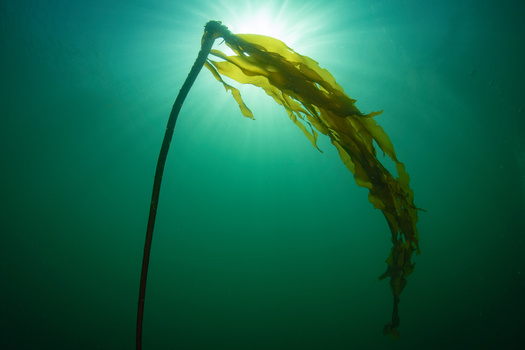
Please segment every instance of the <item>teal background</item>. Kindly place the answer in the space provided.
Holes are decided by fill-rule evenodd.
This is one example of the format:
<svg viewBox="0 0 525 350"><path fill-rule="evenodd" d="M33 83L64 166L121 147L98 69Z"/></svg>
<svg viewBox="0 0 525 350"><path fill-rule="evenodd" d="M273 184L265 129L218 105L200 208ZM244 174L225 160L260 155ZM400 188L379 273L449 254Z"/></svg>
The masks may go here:
<svg viewBox="0 0 525 350"><path fill-rule="evenodd" d="M287 1L275 20L299 36L292 47L328 68L362 111L385 110L376 120L385 128L410 175L416 204L428 211L420 213L419 225L421 254L415 258L417 266L400 298L401 339L383 337L382 328L391 316L392 298L388 282L375 279L385 271L391 236L381 212L372 208L365 189L358 187L327 140L319 141L323 154L314 149L282 109L261 91L241 85L240 89L257 120L244 119L231 96L203 69L182 108L165 170L151 257L144 326L144 349L519 349L523 342L525 158L524 121L524 3L520 1ZM0 349L134 349L137 299L144 238L155 165L171 106L197 54L204 24L210 19L221 20L235 32L235 20L242 16L250 18L264 2L159 1L5 0L0 3Z"/></svg>

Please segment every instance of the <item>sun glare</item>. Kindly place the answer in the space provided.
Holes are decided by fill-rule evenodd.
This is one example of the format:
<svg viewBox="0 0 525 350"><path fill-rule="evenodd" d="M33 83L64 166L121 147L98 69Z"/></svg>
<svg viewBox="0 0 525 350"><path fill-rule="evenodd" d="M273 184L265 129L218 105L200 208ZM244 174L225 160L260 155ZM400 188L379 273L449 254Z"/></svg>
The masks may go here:
<svg viewBox="0 0 525 350"><path fill-rule="evenodd" d="M234 34L259 34L273 37L282 41L290 47L297 51L301 50L306 46L311 46L310 39L319 33L323 32L323 23L327 23L325 13L325 7L321 6L315 1L304 3L292 0L270 0L257 2L241 1L224 1L214 5L214 11L218 17L213 19L221 20Z"/></svg>
<svg viewBox="0 0 525 350"><path fill-rule="evenodd" d="M237 23L232 23L231 28L232 32L240 34L242 33L259 34L274 37L286 43L287 45L292 46L296 41L296 33L293 33L287 26L287 22L280 19L274 15L272 15L273 9L263 8L256 11L251 15L243 19L239 19Z"/></svg>

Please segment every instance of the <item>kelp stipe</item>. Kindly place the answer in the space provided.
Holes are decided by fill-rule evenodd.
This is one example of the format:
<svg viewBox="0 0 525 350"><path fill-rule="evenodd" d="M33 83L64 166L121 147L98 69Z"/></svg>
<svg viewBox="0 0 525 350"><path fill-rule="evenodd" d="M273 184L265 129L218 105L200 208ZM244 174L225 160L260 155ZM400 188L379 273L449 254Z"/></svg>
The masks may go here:
<svg viewBox="0 0 525 350"><path fill-rule="evenodd" d="M407 282L406 277L412 273L415 264L411 263L412 253L419 252L417 227L418 209L413 202L413 193L409 186L409 176L403 164L397 158L392 143L384 131L372 118L382 112L361 113L354 102L336 82L333 76L326 70L319 67L317 62L308 57L300 55L280 41L271 37L245 34L235 35L219 22L211 21L206 24L199 55L174 104L168 123L157 166L150 210L145 246L139 297L139 305L137 321L137 349L141 349L143 310L150 248L163 169L178 114L186 96L201 68L205 65L233 96L245 117L253 118L252 113L244 103L238 90L225 82L221 74L243 84L250 84L260 87L287 111L288 115L316 148L318 132L328 136L338 151L342 161L354 176L357 185L369 189L369 200L375 208L381 210L389 225L393 247L387 260L388 268L378 279L389 277L394 300L392 319L382 331L397 339L399 322L398 309L399 297ZM378 159L373 141L395 163L398 177L394 178ZM236 55L228 56L217 50L211 50L214 40L221 36ZM206 60L209 52L222 61Z"/></svg>
<svg viewBox="0 0 525 350"><path fill-rule="evenodd" d="M142 349L142 335L145 295L150 254L153 233L163 173L166 160L178 115L185 99L204 64L215 40L222 35L222 31L228 29L215 21L211 21L206 24L201 44L201 49L195 62L191 69L189 74L180 90L173 106L169 117L156 168L146 234L141 275L139 293L136 335L136 350Z"/></svg>

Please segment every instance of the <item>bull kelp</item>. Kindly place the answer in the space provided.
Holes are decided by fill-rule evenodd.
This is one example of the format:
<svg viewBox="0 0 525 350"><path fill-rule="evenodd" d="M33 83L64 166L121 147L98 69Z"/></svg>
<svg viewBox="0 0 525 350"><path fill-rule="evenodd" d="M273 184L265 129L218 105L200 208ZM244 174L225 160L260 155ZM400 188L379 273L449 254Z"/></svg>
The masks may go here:
<svg viewBox="0 0 525 350"><path fill-rule="evenodd" d="M392 143L384 131L373 118L383 111L364 114L355 106L356 100L350 98L327 70L320 68L317 62L310 58L299 54L282 42L272 37L249 34L234 35L221 22L211 21L206 24L199 54L173 106L158 160L154 183L144 251L137 322L137 349L141 348L143 310L151 242L164 165L178 115L185 98L203 65L232 93L244 116L253 118L253 114L243 101L239 90L225 82L222 75L243 84L250 84L260 87L279 104L283 106L293 123L299 127L316 149L319 133L328 136L338 151L342 161L354 176L357 185L369 189L368 198L375 208L381 210L388 223L393 245L386 261L388 266L379 279L389 278L394 299L392 318L382 331L397 339L399 322L398 309L399 297L407 282L406 277L412 273L415 264L411 262L413 252L419 253L417 227L418 209L413 202L413 193L409 185L410 179L403 163L398 160ZM397 177L393 176L378 159L374 141L382 152L396 164ZM229 56L218 50L212 50L213 41L221 37L234 54ZM220 60L207 59L209 53Z"/></svg>

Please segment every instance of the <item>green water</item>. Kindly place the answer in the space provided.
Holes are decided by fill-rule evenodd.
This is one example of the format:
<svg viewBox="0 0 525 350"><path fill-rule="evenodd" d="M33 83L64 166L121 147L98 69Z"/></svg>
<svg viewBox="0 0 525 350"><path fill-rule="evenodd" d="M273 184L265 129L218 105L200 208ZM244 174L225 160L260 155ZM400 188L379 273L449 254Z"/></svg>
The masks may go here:
<svg viewBox="0 0 525 350"><path fill-rule="evenodd" d="M0 282L0 349L134 349L136 312L143 245L155 166L167 119L174 100L199 50L203 26L209 19L221 20L233 30L241 16L255 23L263 6L275 12L274 23L279 23L294 41L293 48L327 68L363 112L385 110L376 120L385 128L410 176L416 204L427 211L419 213L420 254L400 300L401 338L396 341L381 334L392 313L392 297L388 281L377 282L391 248L389 228L381 213L368 202L366 189L359 188L327 140L320 140L320 154L290 121L285 112L260 90L239 86L256 120L244 119L233 99L207 71L202 71L181 111L165 170L151 257L144 322L144 349L520 349L524 324L525 145L523 15L525 8L520 1L325 1L296 1L280 2L236 1L212 2L197 0L181 5L174 1L53 1L7 0L0 3Z"/></svg>

